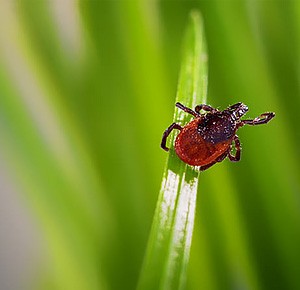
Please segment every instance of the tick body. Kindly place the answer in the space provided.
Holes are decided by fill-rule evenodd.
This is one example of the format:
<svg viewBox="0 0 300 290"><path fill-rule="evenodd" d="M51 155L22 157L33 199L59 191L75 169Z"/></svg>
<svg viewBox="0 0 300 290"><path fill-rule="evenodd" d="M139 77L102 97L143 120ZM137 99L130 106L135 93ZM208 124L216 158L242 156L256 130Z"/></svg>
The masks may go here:
<svg viewBox="0 0 300 290"><path fill-rule="evenodd" d="M241 117L245 115L249 108L242 103L235 104L222 111L207 105L197 105L194 110L186 107L180 103L175 103L178 108L194 116L193 120L183 127L178 124L174 123L169 126L164 133L162 138L161 147L168 152L170 150L166 146L166 140L170 133L175 129L180 131L175 140L175 151L179 158L186 163L192 166L199 166L201 171L206 170L214 164L223 160L227 157L232 161L240 161L241 148L239 139L236 133L239 128L245 125L251 125L253 126L268 123L276 114L272 112L264 113L252 120L241 120ZM200 113L201 110L206 111L206 113ZM235 146L235 153L232 151Z"/></svg>

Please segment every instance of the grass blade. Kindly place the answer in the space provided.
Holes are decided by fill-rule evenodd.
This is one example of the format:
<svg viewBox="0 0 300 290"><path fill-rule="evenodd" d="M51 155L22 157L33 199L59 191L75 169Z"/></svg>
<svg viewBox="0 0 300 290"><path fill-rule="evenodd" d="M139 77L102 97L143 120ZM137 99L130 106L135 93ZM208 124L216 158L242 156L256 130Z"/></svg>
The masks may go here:
<svg viewBox="0 0 300 290"><path fill-rule="evenodd" d="M171 146L170 151L164 172L161 190L159 196L151 232L146 255L139 282L138 289L181 289L185 286L186 272L188 262L194 223L196 199L198 184L199 172L188 166L179 160ZM183 56L176 99L177 102L181 102L188 107L193 107L197 104L206 103L207 85L207 61L206 46L201 17L198 12L194 11L191 14L185 36L183 50ZM191 117L187 114L179 110L175 110L174 121L180 124L184 124L189 121ZM172 134L170 144L174 143L175 136Z"/></svg>

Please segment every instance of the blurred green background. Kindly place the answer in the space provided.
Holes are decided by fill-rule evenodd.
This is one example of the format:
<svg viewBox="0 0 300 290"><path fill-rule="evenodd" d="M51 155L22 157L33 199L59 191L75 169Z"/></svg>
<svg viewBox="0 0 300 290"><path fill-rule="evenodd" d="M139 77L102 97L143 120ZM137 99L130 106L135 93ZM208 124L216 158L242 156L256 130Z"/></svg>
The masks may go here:
<svg viewBox="0 0 300 290"><path fill-rule="evenodd" d="M250 107L247 117L255 117L266 111L276 111L276 118L266 126L241 128L239 135L243 146L242 161L235 164L226 160L201 174L194 234L186 289L300 289L300 161L298 145L300 141L300 113L300 1L74 1L70 0L4 1L0 3L0 192L0 289L62 289L135 289L142 263L160 185L166 154L159 146L162 133L171 122L181 57L181 43L190 9L198 8L203 15L209 55L209 84L208 103L221 109L240 100Z"/></svg>

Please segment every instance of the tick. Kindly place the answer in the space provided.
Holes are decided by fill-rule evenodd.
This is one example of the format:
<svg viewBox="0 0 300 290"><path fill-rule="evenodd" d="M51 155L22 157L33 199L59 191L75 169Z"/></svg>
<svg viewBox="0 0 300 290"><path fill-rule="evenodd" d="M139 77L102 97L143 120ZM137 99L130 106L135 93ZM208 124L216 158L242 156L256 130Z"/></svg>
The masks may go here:
<svg viewBox="0 0 300 290"><path fill-rule="evenodd" d="M184 106L180 103L176 103L176 107L194 116L193 120L183 127L176 123L171 124L165 131L162 138L161 147L166 151L170 151L166 146L167 137L175 129L180 131L175 140L175 151L179 158L186 163L192 166L199 166L201 171L206 170L217 162L221 162L227 157L232 161L239 161L241 154L241 147L239 139L236 133L239 128L245 125L250 125L254 126L268 123L271 119L275 117L275 113L271 112L264 113L253 119L241 120L241 117L245 115L249 108L244 104L240 102L228 107L222 111L205 104L197 105L194 110ZM201 110L207 113L200 113ZM235 154L233 147L235 147Z"/></svg>

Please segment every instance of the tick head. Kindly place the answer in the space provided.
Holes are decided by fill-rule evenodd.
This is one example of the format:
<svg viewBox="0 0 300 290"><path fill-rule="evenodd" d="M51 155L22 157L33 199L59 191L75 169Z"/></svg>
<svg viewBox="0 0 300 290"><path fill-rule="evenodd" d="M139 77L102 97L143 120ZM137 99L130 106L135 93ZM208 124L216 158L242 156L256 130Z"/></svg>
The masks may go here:
<svg viewBox="0 0 300 290"><path fill-rule="evenodd" d="M248 109L248 107L244 104L240 102L229 107L224 111L226 111L230 113L232 119L236 121L240 119L241 117L247 113Z"/></svg>

